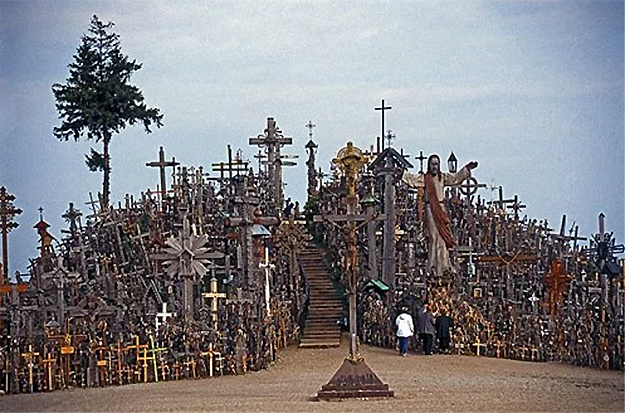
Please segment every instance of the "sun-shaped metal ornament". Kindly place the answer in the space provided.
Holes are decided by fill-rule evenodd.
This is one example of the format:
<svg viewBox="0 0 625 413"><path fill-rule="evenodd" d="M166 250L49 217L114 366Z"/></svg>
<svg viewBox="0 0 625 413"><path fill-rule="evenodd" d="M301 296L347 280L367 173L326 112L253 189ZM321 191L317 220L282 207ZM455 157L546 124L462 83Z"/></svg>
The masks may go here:
<svg viewBox="0 0 625 413"><path fill-rule="evenodd" d="M196 276L204 276L207 272L206 264L209 264L209 249L205 246L208 242L208 237L204 234L198 236L190 233L188 221L183 218L183 229L178 238L174 237L168 238L165 243L166 247L164 255L165 260L164 265L169 276L177 275Z"/></svg>

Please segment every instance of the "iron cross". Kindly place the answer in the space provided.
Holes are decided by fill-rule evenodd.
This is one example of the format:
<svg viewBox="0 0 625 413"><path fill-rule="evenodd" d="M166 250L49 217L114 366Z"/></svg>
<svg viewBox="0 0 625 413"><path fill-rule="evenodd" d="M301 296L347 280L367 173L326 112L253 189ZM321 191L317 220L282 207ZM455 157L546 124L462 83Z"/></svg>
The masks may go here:
<svg viewBox="0 0 625 413"><path fill-rule="evenodd" d="M384 141L385 119L385 111L393 108L389 106L385 106L385 102L383 98L382 101L381 107L376 107L375 110L379 110L382 112L381 119L381 134L380 136L382 140L382 151L384 148Z"/></svg>

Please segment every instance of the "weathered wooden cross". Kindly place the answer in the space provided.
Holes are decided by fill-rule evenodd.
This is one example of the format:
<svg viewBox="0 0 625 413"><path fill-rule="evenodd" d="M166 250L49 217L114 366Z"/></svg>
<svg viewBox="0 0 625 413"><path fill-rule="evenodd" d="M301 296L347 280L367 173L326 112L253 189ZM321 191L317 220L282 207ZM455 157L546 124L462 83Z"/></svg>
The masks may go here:
<svg viewBox="0 0 625 413"><path fill-rule="evenodd" d="M160 146L159 151L159 160L146 163L146 166L151 167L158 167L160 175L160 183L161 203L163 203L166 197L167 192L166 179L166 173L165 168L170 167L175 168L179 163L175 161L175 157L170 161L165 161L165 155L164 150L162 146Z"/></svg>
<svg viewBox="0 0 625 413"><path fill-rule="evenodd" d="M3 245L2 250L2 274L0 280L0 285L5 283L8 278L8 234L12 229L16 228L20 225L16 222L12 222L13 218L23 212L22 210L13 206L12 202L15 198L15 196L8 193L5 187L3 185L0 189L0 229L2 233L2 241Z"/></svg>

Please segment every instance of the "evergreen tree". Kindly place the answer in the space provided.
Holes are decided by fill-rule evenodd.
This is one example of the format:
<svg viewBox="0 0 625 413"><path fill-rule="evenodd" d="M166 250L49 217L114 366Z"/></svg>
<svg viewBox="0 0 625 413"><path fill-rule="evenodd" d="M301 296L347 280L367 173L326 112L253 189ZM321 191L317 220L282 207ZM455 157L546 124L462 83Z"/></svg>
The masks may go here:
<svg viewBox="0 0 625 413"><path fill-rule="evenodd" d="M144 102L143 94L138 88L129 83L131 75L143 66L122 54L118 35L110 31L114 23L105 24L94 14L87 34L83 35L73 62L69 64L70 75L64 85L56 83L52 87L56 102L56 107L62 122L61 126L53 128L53 133L58 139L68 141L70 137L77 141L86 133L86 139L104 143L102 154L92 149L90 155L86 155L86 163L91 171L103 170L102 207L107 208L109 203L110 189L110 167L109 145L113 134L118 133L129 124L142 123L147 134L151 132L150 126L154 123L158 127L162 126L162 115L158 108L148 108Z"/></svg>

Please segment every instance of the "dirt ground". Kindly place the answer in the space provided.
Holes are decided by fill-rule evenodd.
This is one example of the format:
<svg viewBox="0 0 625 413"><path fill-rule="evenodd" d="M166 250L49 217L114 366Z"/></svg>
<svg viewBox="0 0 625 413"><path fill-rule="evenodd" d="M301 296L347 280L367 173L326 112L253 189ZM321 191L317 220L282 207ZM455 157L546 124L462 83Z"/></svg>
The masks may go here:
<svg viewBox="0 0 625 413"><path fill-rule="evenodd" d="M140 384L92 389L79 389L29 395L15 395L0 397L0 412L24 411L85 412L159 412L181 411L250 412L589 412L625 412L624 373L591 369L558 364L526 362L469 356L443 355L426 356L413 354L405 358L390 350L362 346L361 353L369 366L395 393L395 398L383 399L328 401L309 401L334 374L348 353L348 342L344 338L340 347L333 349L299 349L294 346L281 351L279 360L266 370L239 376L227 376L208 379Z"/></svg>

